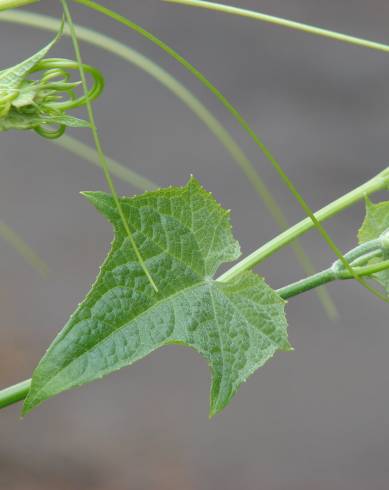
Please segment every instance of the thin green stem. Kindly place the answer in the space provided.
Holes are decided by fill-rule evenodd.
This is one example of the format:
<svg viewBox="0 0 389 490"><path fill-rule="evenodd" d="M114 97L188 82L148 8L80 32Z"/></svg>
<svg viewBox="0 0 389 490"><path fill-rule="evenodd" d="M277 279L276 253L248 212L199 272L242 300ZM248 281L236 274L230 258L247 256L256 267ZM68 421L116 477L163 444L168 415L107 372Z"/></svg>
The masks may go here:
<svg viewBox="0 0 389 490"><path fill-rule="evenodd" d="M321 272L288 285L277 290L278 294L285 300L289 299L296 296L329 283L338 280L349 280L354 278L347 270L338 271L333 266ZM362 267L355 267L354 269L360 278L364 276L369 277L373 274L389 269L389 260L388 260Z"/></svg>
<svg viewBox="0 0 389 490"><path fill-rule="evenodd" d="M276 158L242 115L220 91L196 68L188 61L168 45L146 30L130 20L116 12L90 0L74 0L74 2L84 5L90 9L109 17L135 31L159 47L178 62L201 82L224 106L236 120L263 154L273 167L284 184L320 233L330 248L347 269L359 283L377 297L386 302L389 300L381 294L361 278L356 275L347 261L326 230L317 219L310 207L286 173Z"/></svg>
<svg viewBox="0 0 389 490"><path fill-rule="evenodd" d="M309 277L296 282L281 288L277 292L285 301L295 296L299 295L312 289L318 288L326 284L336 280L336 276L333 270L330 268Z"/></svg>
<svg viewBox="0 0 389 490"><path fill-rule="evenodd" d="M381 262L365 265L373 257L378 257L382 258L386 255L381 239L375 239L358 246L346 254L345 256L359 276L371 276L376 273L389 269L389 260L382 260ZM323 271L286 286L277 291L283 299L287 299L336 280L341 280L352 279L353 277L342 265L341 261L337 260L331 267ZM356 267L357 263L362 266Z"/></svg>
<svg viewBox="0 0 389 490"><path fill-rule="evenodd" d="M0 11L17 8L20 7L35 3L38 3L39 0L0 0Z"/></svg>
<svg viewBox="0 0 389 490"><path fill-rule="evenodd" d="M86 105L96 148L104 174L106 180L120 216L125 230L138 260L143 270L154 290L158 293L158 289L145 263L137 245L134 239L121 205L115 186L111 177L108 165L103 150L96 124L93 108L89 99L86 99ZM80 50L75 27L73 23L69 7L66 0L61 0L66 20L67 20L70 30L74 49L79 67L80 75L85 95L88 93L88 87Z"/></svg>
<svg viewBox="0 0 389 490"><path fill-rule="evenodd" d="M30 379L0 391L0 409L4 408L24 400L28 393L31 386L31 379Z"/></svg>
<svg viewBox="0 0 389 490"><path fill-rule="evenodd" d="M359 245L345 255L345 257L350 263L359 276L370 276L375 273L389 268L389 260L379 262L374 264L364 265L373 257L378 257L383 258L386 253L385 243L379 238ZM349 271L345 270L341 261L337 260L331 267L323 271L286 286L277 291L283 299L287 299L335 280L342 280L354 278ZM355 266L360 265L360 267Z"/></svg>
<svg viewBox="0 0 389 490"><path fill-rule="evenodd" d="M165 70L135 50L111 38L84 27L76 25L78 37L84 41L103 49L133 64L147 73L158 81L170 91L190 109L208 128L216 137L225 148L246 176L248 180L263 201L275 221L282 230L288 228L288 222L282 209L274 198L255 167L228 132L198 98L193 95L189 90ZM60 24L58 20L47 16L21 11L16 12L7 12L0 15L0 20L8 22L23 24L52 31L57 31ZM290 243L306 275L314 274L315 269L311 259L307 256L299 242ZM329 318L333 318L337 316L336 308L326 289L322 288L316 291ZM64 136L51 141L60 145L68 137ZM64 146L72 152L73 147L65 142ZM115 171L112 166L112 173L120 177ZM64 34L70 35L67 29ZM117 169L122 175L122 170ZM85 153L91 155L90 151Z"/></svg>
<svg viewBox="0 0 389 490"><path fill-rule="evenodd" d="M252 269L292 241L303 235L314 227L313 222L308 218L306 218L279 235L256 250L219 277L219 281L227 281L237 276L242 272ZM321 209L315 215L317 220L324 221L334 216L372 193L389 188L389 167L372 179Z"/></svg>
<svg viewBox="0 0 389 490"><path fill-rule="evenodd" d="M12 245L13 248L34 268L44 277L48 275L49 268L46 262L38 256L30 246L11 228L7 224L0 220L0 234L2 238Z"/></svg>
<svg viewBox="0 0 389 490"><path fill-rule="evenodd" d="M357 259L353 261L353 267L359 267L364 266L373 259L378 257L382 257L382 250L378 249L376 249Z"/></svg>
<svg viewBox="0 0 389 490"><path fill-rule="evenodd" d="M128 168L111 158L105 157L110 170L111 174L115 176L121 180L130 184L141 191L158 189L158 185L145 177ZM76 139L68 135L63 135L62 137L52 142L69 151L91 163L101 168L98 154L96 150Z"/></svg>
<svg viewBox="0 0 389 490"><path fill-rule="evenodd" d="M380 238L379 238L361 244L356 247L345 255L346 259L354 266L356 260L361 259L371 254L371 252L379 251L380 255L384 255L384 252ZM343 264L338 260L332 267L339 271L343 269Z"/></svg>
<svg viewBox="0 0 389 490"><path fill-rule="evenodd" d="M254 11L212 2L197 0L161 0L167 3L172 3L179 4L206 9L249 18L299 31L322 37L326 37L337 41L384 52L389 52L389 45L372 41L357 37L302 23Z"/></svg>
<svg viewBox="0 0 389 490"><path fill-rule="evenodd" d="M389 259L384 261L368 265L361 267L356 267L355 269L359 275L364 276L371 276L374 274L385 271L389 269ZM347 270L343 270L338 273L338 278L344 280L348 280L354 278Z"/></svg>

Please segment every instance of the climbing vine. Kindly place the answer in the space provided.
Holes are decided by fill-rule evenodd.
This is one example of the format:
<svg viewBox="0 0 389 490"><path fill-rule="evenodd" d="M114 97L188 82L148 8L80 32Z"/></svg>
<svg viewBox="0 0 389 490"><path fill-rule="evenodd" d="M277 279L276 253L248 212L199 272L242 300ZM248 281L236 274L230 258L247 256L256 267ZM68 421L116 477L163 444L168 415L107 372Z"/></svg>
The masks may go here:
<svg viewBox="0 0 389 490"><path fill-rule="evenodd" d="M149 61L116 44L123 57L133 60L167 86L193 110L226 147L247 176L254 179L254 186L284 231L243 259L232 230L229 215L193 176L185 185L153 190L136 197L118 197L111 174L134 180L141 189L158 187L141 176L132 174L120 164L105 156L93 109L93 101L104 93L104 76L98 69L83 63L79 31L83 38L98 43L99 34L74 25L70 1L60 0L64 18L57 21L22 11L8 12L7 9L38 2L34 0L0 1L0 21L17 22L58 30L56 37L46 46L14 66L0 71L0 131L34 131L43 138L55 140L80 156L101 165L109 192L84 192L84 197L113 225L114 241L94 284L38 364L31 379L0 391L0 408L24 400L23 414L26 414L48 399L64 391L98 379L143 358L158 348L171 344L185 345L194 349L206 359L211 371L210 415L214 415L224 409L246 379L278 352L292 351L287 332L286 302L307 291L318 288L327 311L333 311L331 301L322 288L333 281L356 280L383 302L389 301L389 201L373 203L369 195L389 189L389 166L365 183L314 213L274 155L230 101L198 70L176 51L149 32L120 14L91 0L73 0L78 4L111 18L154 43L177 61L194 76L225 106L277 172L282 181L308 217L291 227L286 227L282 211L255 168L229 134L206 108L184 87ZM275 290L252 269L290 243L295 245L295 251L307 274L304 278ZM198 0L164 0L239 15L382 51L389 51L389 46L250 11ZM352 250L344 254L326 230L322 223L360 200L366 201L366 216ZM317 229L336 257L335 262L323 271L316 272L305 253L295 241L312 228ZM47 56L65 34L72 38L75 61ZM90 128L96 150L64 135L67 128ZM72 109L86 107L87 119L81 119L71 114ZM225 273L217 276L220 265L235 262Z"/></svg>

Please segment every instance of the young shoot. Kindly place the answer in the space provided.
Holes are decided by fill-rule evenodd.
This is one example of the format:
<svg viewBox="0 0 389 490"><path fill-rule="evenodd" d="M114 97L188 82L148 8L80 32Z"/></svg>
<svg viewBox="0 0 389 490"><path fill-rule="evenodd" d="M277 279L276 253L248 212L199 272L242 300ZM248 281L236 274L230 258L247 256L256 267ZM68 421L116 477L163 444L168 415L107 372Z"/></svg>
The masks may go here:
<svg viewBox="0 0 389 490"><path fill-rule="evenodd" d="M95 68L85 65L84 70L93 78L93 86L85 95L77 96L76 89L80 86L80 81L71 81L72 71L78 70L78 64L70 60L59 58L45 58L48 53L61 36L63 31L62 26L60 31L54 40L31 57L12 67L0 71L0 131L19 130L34 130L44 138L53 139L59 138L65 131L67 127L88 127L89 123L66 113L71 110L83 106L89 101L96 99L101 93L104 87L104 80L102 74Z"/></svg>

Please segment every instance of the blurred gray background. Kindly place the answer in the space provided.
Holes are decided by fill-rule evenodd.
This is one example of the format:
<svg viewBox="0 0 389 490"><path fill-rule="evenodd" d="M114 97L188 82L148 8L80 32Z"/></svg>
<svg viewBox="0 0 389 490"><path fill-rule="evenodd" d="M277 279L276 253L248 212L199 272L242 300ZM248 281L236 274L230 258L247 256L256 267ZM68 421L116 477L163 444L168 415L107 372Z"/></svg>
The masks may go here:
<svg viewBox="0 0 389 490"><path fill-rule="evenodd" d="M351 282L329 287L340 313L339 321L329 322L314 292L293 300L287 307L294 353L281 353L246 382L229 407L212 421L207 420L209 377L206 363L192 351L172 346L113 376L50 400L21 422L18 405L0 412L0 490L147 490L200 489L299 490L303 489L380 490L389 487L389 335L387 306ZM106 5L123 12L173 46L209 77L238 107L264 139L315 210L373 176L387 165L389 109L388 98L389 63L386 55L231 16L160 3L156 0L106 0ZM44 280L1 239L0 270L0 387L28 378L47 346L86 293L109 246L112 234L109 224L78 194L82 190L106 189L100 170L32 134L1 133L0 216L28 241L50 265L50 275ZM276 225L224 148L182 103L142 71L102 51L83 44L84 60L104 70L108 86L95 107L106 153L162 185L182 185L193 172L226 208L231 208L235 233L246 254L278 233ZM381 41L389 40L389 2L385 0L241 0L234 4ZM271 168L226 111L189 74L150 43L98 14L74 5L75 20L112 35L151 57L189 86L228 127L266 179L292 223L303 215ZM53 36L45 31L0 23L0 66L12 65L38 49ZM259 269L276 288L303 275L292 252L286 249ZM352 247L363 216L362 203L329 222L327 227L344 251ZM327 266L334 258L315 231L303 238L303 243L318 268ZM58 2L45 0L30 10L59 16ZM55 53L73 57L70 41L64 38ZM120 193L135 194L135 189L118 181ZM88 130L79 130L75 136L90 142Z"/></svg>

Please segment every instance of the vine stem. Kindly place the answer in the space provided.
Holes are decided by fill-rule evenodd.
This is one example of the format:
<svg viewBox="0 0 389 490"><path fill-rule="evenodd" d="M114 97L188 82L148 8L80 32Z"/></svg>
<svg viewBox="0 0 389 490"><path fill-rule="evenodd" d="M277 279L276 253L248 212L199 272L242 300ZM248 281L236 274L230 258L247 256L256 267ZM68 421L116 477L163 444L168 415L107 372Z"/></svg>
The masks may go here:
<svg viewBox="0 0 389 490"><path fill-rule="evenodd" d="M350 263L359 276L370 276L375 273L380 272L389 268L389 260L384 260L377 263L367 264L371 258L381 257L385 257L389 247L384 239L380 238L369 241L358 246L345 255L346 258ZM341 261L337 260L331 267L323 271L286 286L277 291L280 296L286 300L310 290L324 285L332 281L350 279L353 277L344 267ZM362 265L359 267L355 266Z"/></svg>
<svg viewBox="0 0 389 490"><path fill-rule="evenodd" d="M35 3L38 3L39 0L0 0L0 11L5 10L11 9L24 6Z"/></svg>
<svg viewBox="0 0 389 490"><path fill-rule="evenodd" d="M219 277L218 280L224 282L232 279L243 272L252 269L279 250L297 238L303 235L315 226L313 222L310 218L306 218L295 225L277 236L253 252ZM375 192L389 188L389 167L367 182L324 207L315 214L316 219L320 222L325 221L369 195Z"/></svg>
<svg viewBox="0 0 389 490"><path fill-rule="evenodd" d="M114 200L123 225L135 254L144 272L155 292L159 291L146 265L132 234L125 216L112 179L110 173L108 164L102 146L96 124L92 104L87 96L88 88L84 66L82 60L81 53L75 28L69 8L66 0L61 0L61 4L63 8L64 14L70 29L71 36L76 57L79 68L81 81L86 99L86 105L92 131L94 141L104 175L109 188Z"/></svg>
<svg viewBox="0 0 389 490"><path fill-rule="evenodd" d="M140 174L127 167L113 159L106 156L106 160L108 164L111 174L116 176L119 179L130 184L134 187L142 191L148 191L155 190L159 187L158 184L152 181ZM81 158L101 168L98 155L96 150L77 139L68 135L64 134L60 139L52 141L60 147L69 151Z"/></svg>
<svg viewBox="0 0 389 490"><path fill-rule="evenodd" d="M278 294L285 300L296 296L318 287L325 285L336 280L346 280L354 278L348 271L344 270L340 271L336 271L334 267L330 268L325 270L314 275L291 284L277 290ZM389 259L378 263L362 267L355 267L354 270L360 276L370 276L378 272L389 269Z"/></svg>
<svg viewBox="0 0 389 490"><path fill-rule="evenodd" d="M28 393L31 385L31 378L15 385L0 391L0 409L1 409L24 400Z"/></svg>
<svg viewBox="0 0 389 490"><path fill-rule="evenodd" d="M332 39L341 42L384 52L389 52L389 45L372 41L365 39L345 34L314 26L270 15L259 12L218 3L199 0L161 0L167 3L171 3L206 9L253 19L268 23L311 34Z"/></svg>
<svg viewBox="0 0 389 490"><path fill-rule="evenodd" d="M4 222L0 219L0 233L1 237L9 243L26 261L28 263L37 270L42 277L47 277L49 271L49 267L47 263L35 253L35 252L17 233Z"/></svg>

